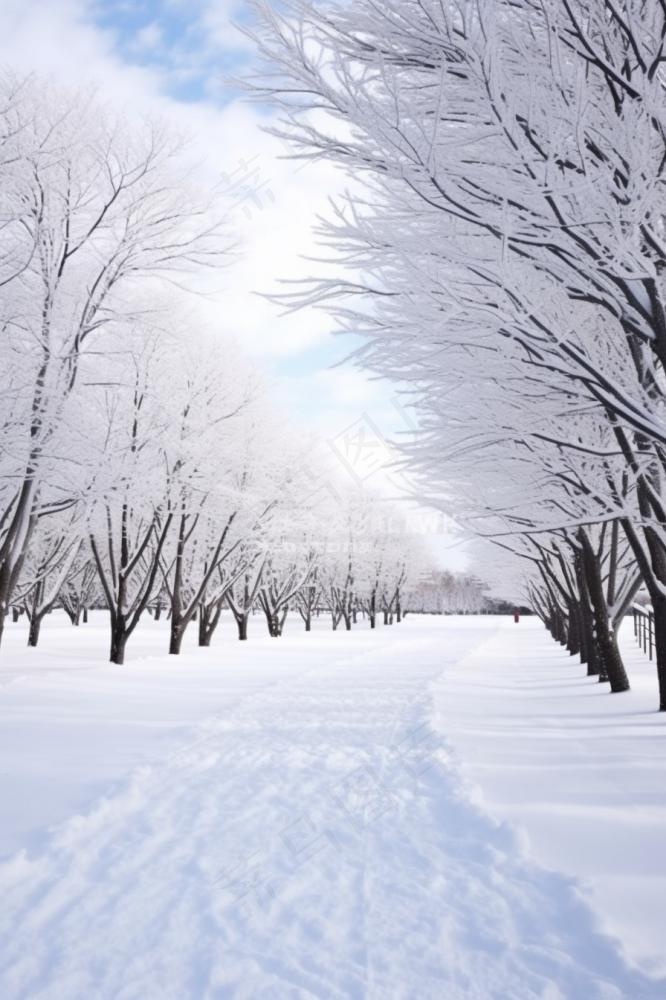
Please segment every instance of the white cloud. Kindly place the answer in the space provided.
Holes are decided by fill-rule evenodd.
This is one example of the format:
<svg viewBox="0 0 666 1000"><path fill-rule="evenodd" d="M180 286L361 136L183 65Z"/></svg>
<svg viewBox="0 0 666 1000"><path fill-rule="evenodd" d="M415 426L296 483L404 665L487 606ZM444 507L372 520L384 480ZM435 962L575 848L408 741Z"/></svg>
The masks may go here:
<svg viewBox="0 0 666 1000"><path fill-rule="evenodd" d="M154 50L163 42L163 31L162 27L158 21L152 21L140 29L137 33L134 40L134 49L139 52Z"/></svg>
<svg viewBox="0 0 666 1000"><path fill-rule="evenodd" d="M57 4L44 0L4 0L0 7L0 59L20 72L37 72L50 76L59 83L70 86L97 86L109 101L117 104L148 108L160 102L160 85L154 73L139 67L125 65L114 53L114 33L97 30L87 19L90 9L85 0L58 0Z"/></svg>
<svg viewBox="0 0 666 1000"><path fill-rule="evenodd" d="M200 17L200 24L207 36L210 48L216 48L226 50L252 52L253 44L246 34L237 28L242 10L243 5L236 0L210 0L203 7Z"/></svg>
<svg viewBox="0 0 666 1000"><path fill-rule="evenodd" d="M341 406L354 406L366 409L378 404L383 407L385 403L385 389L382 383L372 380L364 372L351 368L343 367L323 370L317 373L315 380L317 390L325 393L330 400Z"/></svg>

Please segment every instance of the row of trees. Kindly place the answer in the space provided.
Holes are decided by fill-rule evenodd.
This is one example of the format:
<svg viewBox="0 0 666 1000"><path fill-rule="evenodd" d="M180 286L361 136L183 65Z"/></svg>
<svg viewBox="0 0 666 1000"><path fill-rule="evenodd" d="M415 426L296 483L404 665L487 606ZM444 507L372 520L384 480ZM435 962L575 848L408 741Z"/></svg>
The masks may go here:
<svg viewBox="0 0 666 1000"><path fill-rule="evenodd" d="M168 620L170 654L179 654L187 627L197 622L199 647L209 646L226 608L233 614L239 639L246 640L252 614L262 613L270 636L280 637L289 611L298 615L308 633L317 617L328 614L332 629L350 629L361 618L371 627L402 621L405 606L414 607L413 595L423 568L423 554L415 537L373 533L373 506L385 508L384 500L348 495L339 511L321 509L315 514L284 498L285 483L265 480L266 491L249 492L247 464L240 474L246 478L242 491L205 497L201 492L184 499L184 480L171 479L177 492L149 492L145 483L111 491L88 512L79 506L74 524L71 516L53 515L34 532L11 608L15 621L25 613L29 623L28 645L37 646L42 621L55 607L65 610L73 626L87 620L89 609L104 608L110 612L110 659L122 664L127 644L143 614ZM138 450L148 451L140 431L135 433Z"/></svg>
<svg viewBox="0 0 666 1000"><path fill-rule="evenodd" d="M337 492L335 499L312 495L316 461L307 442L293 442L270 410L262 384L235 346L207 328L203 312L183 290L205 292L205 275L225 263L224 205L192 185L186 147L157 124L122 120L88 97L59 92L36 79L0 77L0 543L0 638L9 609L28 613L30 645L37 645L43 617L58 605L77 623L88 607L106 607L110 616L110 660L122 664L128 642L146 610L168 609L171 653L179 653L186 629L197 619L200 645L209 645L224 607L231 609L243 640L253 608L263 610L271 636L280 636L288 609L298 610L309 630L313 614L327 607L334 625L349 628L361 612L371 620L400 621L403 596L422 568L418 548L405 532L385 530L387 511L380 499Z"/></svg>
<svg viewBox="0 0 666 1000"><path fill-rule="evenodd" d="M489 599L487 585L472 575L447 571L431 571L422 578L414 588L410 600L410 610L420 613L435 614L477 614L494 610L494 603Z"/></svg>
<svg viewBox="0 0 666 1000"><path fill-rule="evenodd" d="M664 184L666 180L666 5L660 0L405 0L294 1L274 7L258 2L257 43L267 66L255 88L262 100L268 93L283 113L278 133L294 144L299 155L327 157L361 180L320 231L354 273L299 290L293 302L324 302L337 313L342 328L366 334L360 362L405 386L420 427L405 452L427 498L454 515L469 532L502 547L504 581L512 578L554 635L617 692L630 686L616 640L618 628L640 584L647 588L654 611L661 710L666 710L666 325Z"/></svg>

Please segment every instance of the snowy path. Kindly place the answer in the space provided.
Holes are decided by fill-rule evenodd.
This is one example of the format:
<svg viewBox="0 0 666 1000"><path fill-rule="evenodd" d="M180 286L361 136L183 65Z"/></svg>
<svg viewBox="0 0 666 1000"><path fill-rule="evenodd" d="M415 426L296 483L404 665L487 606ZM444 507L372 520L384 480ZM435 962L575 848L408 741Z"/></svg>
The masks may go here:
<svg viewBox="0 0 666 1000"><path fill-rule="evenodd" d="M493 631L451 626L442 649L442 632L419 632L406 623L390 640L363 644L345 658L304 665L249 693L198 729L178 752L138 772L88 815L70 819L37 855L19 855L1 866L0 997L33 1000L199 1000L205 998L423 1000L612 1000L664 1000L664 987L623 966L613 942L595 933L592 917L567 879L534 867L522 854L509 827L496 825L472 804L441 736L432 730L434 688L444 672Z"/></svg>

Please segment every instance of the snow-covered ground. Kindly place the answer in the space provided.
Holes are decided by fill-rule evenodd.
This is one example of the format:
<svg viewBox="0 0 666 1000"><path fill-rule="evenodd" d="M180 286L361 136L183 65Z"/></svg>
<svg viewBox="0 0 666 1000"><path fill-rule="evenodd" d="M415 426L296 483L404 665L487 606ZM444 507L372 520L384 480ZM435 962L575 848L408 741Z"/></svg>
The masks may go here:
<svg viewBox="0 0 666 1000"><path fill-rule="evenodd" d="M238 643L227 624L215 647L204 652L188 644L182 658L164 657L165 627L148 621L132 641L125 668L104 664L105 626L100 617L78 631L54 614L44 625L41 650L25 650L25 625L9 625L0 665L0 897L0 997L63 1000L189 1000L193 998L431 1000L655 1000L666 996L666 967L658 965L664 920L666 809L664 720L655 713L654 673L626 636L636 690L613 698L587 679L535 622L488 618L410 618L398 627L330 634L322 625L308 637L295 624L280 641L266 638L258 618L249 643Z"/></svg>
<svg viewBox="0 0 666 1000"><path fill-rule="evenodd" d="M666 977L666 745L666 718L657 712L658 696L655 666L637 646L630 618L622 626L620 642L633 689L626 694L612 695L593 678L586 678L578 662L550 640L536 619L524 619L518 627L508 621L490 640L446 672L435 687L436 723L455 747L457 760L476 789L475 800L493 815L525 830L530 853L542 864L571 873L583 882L585 895L594 906L606 930L620 938L628 955L646 970Z"/></svg>

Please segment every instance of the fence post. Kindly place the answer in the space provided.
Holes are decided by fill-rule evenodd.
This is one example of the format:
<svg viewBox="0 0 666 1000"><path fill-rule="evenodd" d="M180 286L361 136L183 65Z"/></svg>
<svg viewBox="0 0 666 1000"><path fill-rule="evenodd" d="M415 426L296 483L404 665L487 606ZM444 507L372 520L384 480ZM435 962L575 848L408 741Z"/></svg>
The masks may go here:
<svg viewBox="0 0 666 1000"><path fill-rule="evenodd" d="M655 642L654 617L652 606L645 607L635 604L632 609L634 620L634 634L639 646L642 650L652 661Z"/></svg>
<svg viewBox="0 0 666 1000"><path fill-rule="evenodd" d="M654 618L651 611L649 613L648 620L650 628L650 659L652 659L652 641L654 637Z"/></svg>

